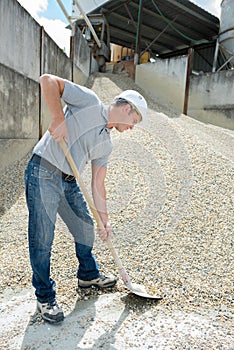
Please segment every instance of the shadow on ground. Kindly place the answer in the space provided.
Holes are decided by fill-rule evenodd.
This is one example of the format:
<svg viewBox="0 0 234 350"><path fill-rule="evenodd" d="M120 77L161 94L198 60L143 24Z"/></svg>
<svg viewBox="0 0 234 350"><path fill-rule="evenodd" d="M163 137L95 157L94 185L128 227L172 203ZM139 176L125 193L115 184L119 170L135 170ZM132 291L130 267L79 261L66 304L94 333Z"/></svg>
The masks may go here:
<svg viewBox="0 0 234 350"><path fill-rule="evenodd" d="M92 296L87 300L78 300L75 305L71 313L67 314L64 322L58 325L52 325L43 322L34 324L31 321L27 326L22 343L21 350L38 350L51 349L62 350L67 349L71 350L80 349L116 349L115 345L117 340L118 345L118 349L121 348L122 335L124 335L124 329L123 324L132 312L141 313L144 305L144 310L150 308L152 304L141 298L132 296L130 293L122 297L118 292L113 294L106 294L98 296ZM34 318L37 317L35 313Z"/></svg>

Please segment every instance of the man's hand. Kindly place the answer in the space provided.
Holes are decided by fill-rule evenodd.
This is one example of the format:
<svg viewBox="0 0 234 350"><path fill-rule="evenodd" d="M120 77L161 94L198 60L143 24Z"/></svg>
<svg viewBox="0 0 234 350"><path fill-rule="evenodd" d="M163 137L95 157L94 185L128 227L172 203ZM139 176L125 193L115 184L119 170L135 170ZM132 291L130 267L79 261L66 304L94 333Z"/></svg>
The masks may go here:
<svg viewBox="0 0 234 350"><path fill-rule="evenodd" d="M63 140L64 139L67 143L67 128L66 124L65 119L53 119L49 126L48 130L50 133L54 141L59 142Z"/></svg>
<svg viewBox="0 0 234 350"><path fill-rule="evenodd" d="M112 228L109 222L105 223L107 224L104 224L105 229L99 229L98 227L97 231L101 240L103 241L107 241L106 240L111 238L112 232Z"/></svg>

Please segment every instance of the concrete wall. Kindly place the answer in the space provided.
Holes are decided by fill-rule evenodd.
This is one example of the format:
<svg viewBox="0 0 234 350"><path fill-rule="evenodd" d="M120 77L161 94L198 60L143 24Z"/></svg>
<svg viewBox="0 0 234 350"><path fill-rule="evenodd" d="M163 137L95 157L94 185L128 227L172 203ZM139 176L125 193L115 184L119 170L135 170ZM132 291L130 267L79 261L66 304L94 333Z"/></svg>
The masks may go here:
<svg viewBox="0 0 234 350"><path fill-rule="evenodd" d="M44 30L16 0L9 0L7 1L0 1L0 112L0 171L15 160L19 159L29 152L38 140L40 134L44 133L48 126L50 119L50 114L41 96L39 84L39 76L44 73L51 73L73 81L80 84L84 84L89 74L89 67L92 66L93 71L98 71L98 66L93 58L91 66L90 61L90 50L87 43L79 32L74 39L75 43L74 59L73 63L55 43Z"/></svg>
<svg viewBox="0 0 234 350"><path fill-rule="evenodd" d="M0 138L5 139L26 139L30 138L37 139L39 134L38 126L39 126L38 118L39 112L39 87L38 83L5 66L1 65L0 74L0 103L1 107L0 130Z"/></svg>
<svg viewBox="0 0 234 350"><path fill-rule="evenodd" d="M189 95L188 115L202 121L226 128L234 130L234 71L230 70L228 71L222 71L213 73L209 73L197 76L191 76Z"/></svg>
<svg viewBox="0 0 234 350"><path fill-rule="evenodd" d="M61 77L65 79L72 80L72 63L65 53L61 50L44 30L42 30L41 43L41 74L48 73L56 75ZM44 133L47 129L49 123L51 119L49 111L42 97L40 107L41 114L40 115L40 133Z"/></svg>
<svg viewBox="0 0 234 350"><path fill-rule="evenodd" d="M234 90L234 70L207 73L196 76L192 75L190 78L190 83L188 103L188 115L198 120L226 128L230 129L234 129L234 102L233 98ZM179 57L162 60L158 60L154 63L149 63L136 66L136 83L150 96L161 105L165 105L168 110L168 107L179 113L183 113L187 65L187 56Z"/></svg>
<svg viewBox="0 0 234 350"><path fill-rule="evenodd" d="M16 0L10 0L6 1L0 1L0 63L5 65L18 72L32 79L37 80L40 73L40 37L41 27L19 4Z"/></svg>
<svg viewBox="0 0 234 350"><path fill-rule="evenodd" d="M159 59L155 61L157 62L138 65L136 68L136 75L135 79L136 83L144 89L148 95L152 97L161 104L166 105L175 110L179 112L183 111L184 100L184 96L186 80L187 62L187 56L179 56L179 57L167 59L163 60Z"/></svg>
<svg viewBox="0 0 234 350"><path fill-rule="evenodd" d="M33 146L38 139L39 135L39 87L38 83L11 69L1 64L0 65L0 136L0 171L9 164L23 157Z"/></svg>

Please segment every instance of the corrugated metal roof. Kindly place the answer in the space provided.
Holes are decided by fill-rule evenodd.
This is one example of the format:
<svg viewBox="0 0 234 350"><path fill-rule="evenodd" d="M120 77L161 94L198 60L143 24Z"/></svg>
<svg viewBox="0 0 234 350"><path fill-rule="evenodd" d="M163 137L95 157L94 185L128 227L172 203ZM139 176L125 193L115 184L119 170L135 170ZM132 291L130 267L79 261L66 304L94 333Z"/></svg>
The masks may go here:
<svg viewBox="0 0 234 350"><path fill-rule="evenodd" d="M188 0L142 0L142 21L140 46L141 52L147 49L154 55L159 55L159 57L165 57L177 51L180 51L192 46L201 45L201 43L213 43L219 32L219 19ZM105 16L110 26L110 30L111 42L116 44L135 49L136 43L139 4L139 0L111 0L94 10L92 13L103 13Z"/></svg>

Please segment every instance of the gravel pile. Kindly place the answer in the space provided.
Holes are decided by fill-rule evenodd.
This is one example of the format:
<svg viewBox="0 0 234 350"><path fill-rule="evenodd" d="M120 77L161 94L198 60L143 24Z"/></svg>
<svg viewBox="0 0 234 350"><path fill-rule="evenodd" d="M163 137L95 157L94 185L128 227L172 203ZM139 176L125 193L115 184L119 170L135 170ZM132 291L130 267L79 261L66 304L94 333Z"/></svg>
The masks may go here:
<svg viewBox="0 0 234 350"><path fill-rule="evenodd" d="M234 171L233 167L234 135L232 131L201 123L185 116L178 116L172 111L164 109L149 99L149 118L143 126L122 134L112 131L114 149L110 162L106 183L110 217L114 231L113 243L129 275L134 282L144 284L150 293L156 293L164 298L159 302L144 300L128 295L121 279L112 291L124 304L128 311L119 328L114 330L115 342L112 346L107 332L105 338L98 338L98 325L96 331L97 341L93 349L234 349L233 310L234 260L233 237L233 187ZM3 302L24 289L31 289L31 271L28 259L27 244L27 212L24 195L23 171L29 155L10 167L0 177L1 270L0 287ZM57 282L58 301L67 313L71 312L76 301L91 300L95 296L108 297L108 293L95 290L77 291L76 270L77 266L72 239L64 223L58 218L52 256L52 274ZM133 88L142 92L130 79L123 75L99 74L91 77L88 84L106 104L123 89ZM117 274L113 260L105 245L97 239L94 251L102 271ZM3 335L3 349L13 349L9 344L10 332L5 331ZM35 314L29 327L35 327L43 321ZM91 172L87 168L83 179L90 190L89 176ZM38 344L21 349L45 349ZM61 349L51 343L48 349Z"/></svg>

